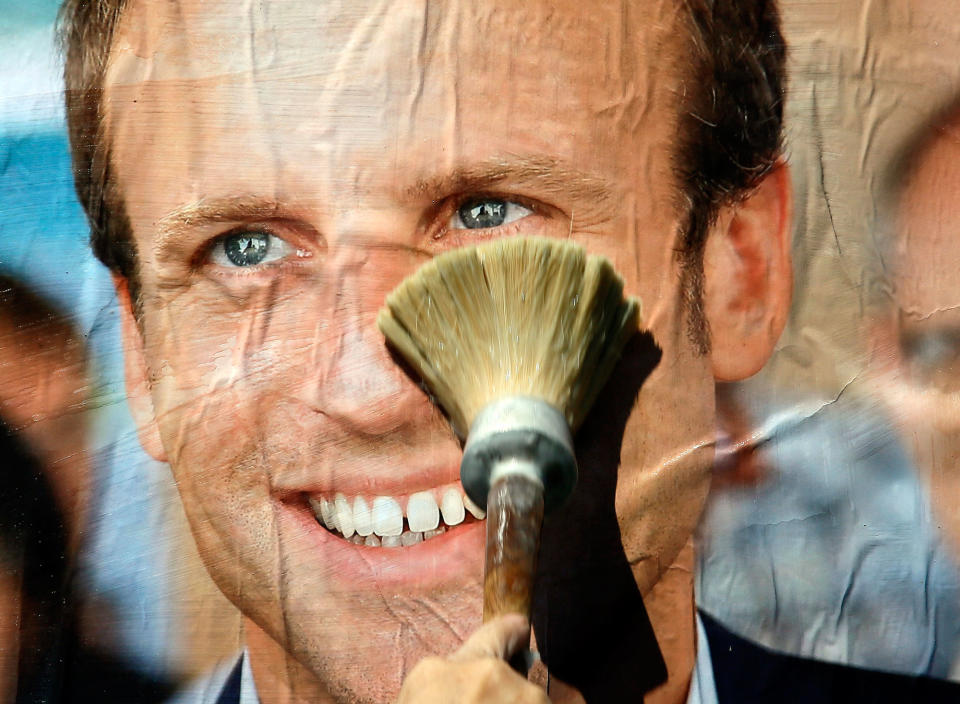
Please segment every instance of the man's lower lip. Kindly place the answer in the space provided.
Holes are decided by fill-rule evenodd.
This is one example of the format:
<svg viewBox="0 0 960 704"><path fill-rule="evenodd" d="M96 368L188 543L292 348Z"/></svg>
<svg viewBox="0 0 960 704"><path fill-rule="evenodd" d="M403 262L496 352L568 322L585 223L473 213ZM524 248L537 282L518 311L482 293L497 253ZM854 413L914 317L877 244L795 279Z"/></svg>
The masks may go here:
<svg viewBox="0 0 960 704"><path fill-rule="evenodd" d="M329 531L319 524L308 506L295 502L280 501L282 513L298 524L297 529L315 541L324 563L324 574L329 579L354 584L358 581L374 580L380 588L389 584L428 586L454 580L463 581L464 577L482 579L486 523L482 521L471 522L448 528L445 533L412 546L391 548L356 545Z"/></svg>

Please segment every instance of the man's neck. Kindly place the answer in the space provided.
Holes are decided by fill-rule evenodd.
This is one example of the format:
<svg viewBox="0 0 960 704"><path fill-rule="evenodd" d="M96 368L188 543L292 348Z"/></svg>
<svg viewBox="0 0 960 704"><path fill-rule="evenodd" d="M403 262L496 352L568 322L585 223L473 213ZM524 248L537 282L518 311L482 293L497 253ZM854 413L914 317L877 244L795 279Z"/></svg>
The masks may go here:
<svg viewBox="0 0 960 704"><path fill-rule="evenodd" d="M692 538L646 597L644 602L667 667L668 681L648 694L644 699L645 704L682 704L686 702L696 655L696 626L693 578L694 562Z"/></svg>

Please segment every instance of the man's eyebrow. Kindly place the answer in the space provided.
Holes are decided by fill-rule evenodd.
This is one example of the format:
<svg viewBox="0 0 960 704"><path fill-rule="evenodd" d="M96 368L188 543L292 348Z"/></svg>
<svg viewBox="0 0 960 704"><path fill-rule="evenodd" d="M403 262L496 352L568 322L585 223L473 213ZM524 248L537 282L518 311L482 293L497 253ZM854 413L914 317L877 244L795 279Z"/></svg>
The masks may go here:
<svg viewBox="0 0 960 704"><path fill-rule="evenodd" d="M219 197L205 198L180 206L159 220L156 227L155 250L158 255L170 247L175 247L177 243L189 231L211 224L240 222L254 220L266 220L280 216L291 211L291 207L276 199L251 195L239 195Z"/></svg>
<svg viewBox="0 0 960 704"><path fill-rule="evenodd" d="M410 200L427 199L437 201L456 193L480 192L506 183L513 187L529 186L543 192L577 200L588 201L597 206L604 205L613 198L613 188L607 180L578 169L555 158L533 157L509 157L458 167L448 173L420 179L405 190L404 196Z"/></svg>

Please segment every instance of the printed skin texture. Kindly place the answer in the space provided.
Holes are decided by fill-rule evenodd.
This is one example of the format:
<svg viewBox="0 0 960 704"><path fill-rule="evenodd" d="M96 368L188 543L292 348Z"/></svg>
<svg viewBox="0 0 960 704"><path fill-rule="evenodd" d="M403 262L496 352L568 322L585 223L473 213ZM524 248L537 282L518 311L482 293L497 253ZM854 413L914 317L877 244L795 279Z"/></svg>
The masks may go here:
<svg viewBox="0 0 960 704"><path fill-rule="evenodd" d="M667 587L653 589L690 538L708 487L714 433L713 380L752 374L768 356L789 302L789 262L785 244L789 213L789 179L783 166L768 176L754 211L749 201L720 216L705 262L713 352L700 356L689 342L676 254L681 213L671 167L684 31L676 9L665 3L590 7L571 2L458 2L439 9L416 2L338 4L268 0L238 9L235 3L188 0L160 4L137 2L126 12L112 51L106 90L113 167L132 225L142 280L141 314L136 321L125 281L116 279L123 310L128 389L142 442L153 455L170 463L202 558L218 586L247 615L252 667L264 703L289 694L311 700L394 700L406 673L426 655L453 653L481 623L483 523L469 521L417 546L389 549L353 545L317 524L307 498L393 497L457 484L460 449L443 416L389 355L374 321L387 293L434 253L487 238L526 235L571 238L609 259L644 305L644 318L661 356L626 419L612 503L626 560L654 618L681 625L664 647L678 651L676 695L682 697L693 661L692 596L688 570L673 570ZM510 212L497 226L470 229L458 212L465 200L496 199L486 210Z"/></svg>

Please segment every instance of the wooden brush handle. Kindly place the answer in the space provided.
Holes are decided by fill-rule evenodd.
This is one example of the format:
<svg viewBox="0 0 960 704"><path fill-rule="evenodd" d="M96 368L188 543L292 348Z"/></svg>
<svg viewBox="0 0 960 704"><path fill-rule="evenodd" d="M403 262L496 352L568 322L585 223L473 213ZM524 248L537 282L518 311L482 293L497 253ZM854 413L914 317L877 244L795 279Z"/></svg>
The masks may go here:
<svg viewBox="0 0 960 704"><path fill-rule="evenodd" d="M518 613L530 619L533 589L544 509L543 485L523 474L508 474L495 480L490 487L487 502L487 522L483 622L505 613Z"/></svg>

